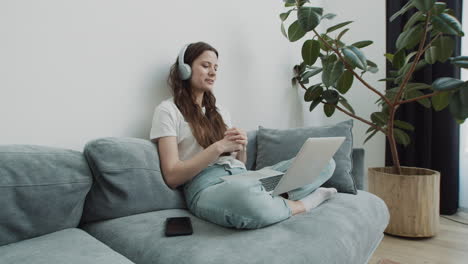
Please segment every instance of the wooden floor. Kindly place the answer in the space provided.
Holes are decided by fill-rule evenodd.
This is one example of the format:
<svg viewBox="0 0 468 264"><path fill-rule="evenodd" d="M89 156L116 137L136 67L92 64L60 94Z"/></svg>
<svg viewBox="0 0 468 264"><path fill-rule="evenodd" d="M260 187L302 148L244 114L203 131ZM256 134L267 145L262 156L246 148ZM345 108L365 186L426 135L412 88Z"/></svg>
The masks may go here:
<svg viewBox="0 0 468 264"><path fill-rule="evenodd" d="M468 225L461 224L442 217L440 219L440 231L435 237L426 239L408 239L386 235L369 262L369 264L377 264L382 259L386 259L405 264L468 264ZM453 216L454 219L464 222L468 222L468 213L459 213Z"/></svg>

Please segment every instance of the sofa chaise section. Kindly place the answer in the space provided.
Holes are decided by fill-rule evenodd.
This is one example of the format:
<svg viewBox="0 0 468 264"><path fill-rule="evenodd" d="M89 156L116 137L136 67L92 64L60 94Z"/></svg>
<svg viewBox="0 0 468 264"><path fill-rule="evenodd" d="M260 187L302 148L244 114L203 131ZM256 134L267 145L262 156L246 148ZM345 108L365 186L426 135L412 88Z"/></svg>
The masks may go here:
<svg viewBox="0 0 468 264"><path fill-rule="evenodd" d="M189 264L224 263L228 264L249 263L354 263L358 264L366 262L383 236L383 232L388 222L388 216L384 202L370 193L359 191L357 195L339 193L336 196L310 212L295 216L282 222L258 230L238 230L225 228L197 218L184 209L165 210L129 216L87 225L83 227L87 232L136 263L142 264L159 263L185 263ZM194 232L192 236L164 237L165 218L179 216L191 216Z"/></svg>

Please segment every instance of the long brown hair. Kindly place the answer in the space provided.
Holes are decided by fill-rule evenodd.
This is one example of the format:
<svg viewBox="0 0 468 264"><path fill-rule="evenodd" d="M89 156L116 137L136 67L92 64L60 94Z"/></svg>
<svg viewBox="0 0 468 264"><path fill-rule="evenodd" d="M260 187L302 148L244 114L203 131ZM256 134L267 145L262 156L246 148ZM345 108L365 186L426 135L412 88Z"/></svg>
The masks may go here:
<svg viewBox="0 0 468 264"><path fill-rule="evenodd" d="M198 143L204 148L206 148L217 141L222 140L227 127L216 106L216 99L211 91L204 92L202 103L205 108L205 114L203 114L202 109L199 105L195 103L196 98L190 86L190 80L182 80L180 77L178 58L176 62L172 65L168 79L168 83L172 90L174 101L176 105L190 126L193 134ZM218 56L217 50L208 44L203 42L197 42L189 45L185 51L184 62L191 66L194 60L207 50L212 51Z"/></svg>

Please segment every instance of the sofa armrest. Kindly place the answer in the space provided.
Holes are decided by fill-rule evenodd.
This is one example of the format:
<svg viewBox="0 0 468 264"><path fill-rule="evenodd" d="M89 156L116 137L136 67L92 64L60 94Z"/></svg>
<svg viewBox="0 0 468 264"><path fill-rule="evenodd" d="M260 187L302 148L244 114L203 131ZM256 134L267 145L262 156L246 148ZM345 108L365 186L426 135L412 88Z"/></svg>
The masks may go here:
<svg viewBox="0 0 468 264"><path fill-rule="evenodd" d="M367 181L365 176L364 167L364 149L362 148L353 148L352 155L352 160L353 164L351 173L355 181L356 187L359 190L367 190Z"/></svg>

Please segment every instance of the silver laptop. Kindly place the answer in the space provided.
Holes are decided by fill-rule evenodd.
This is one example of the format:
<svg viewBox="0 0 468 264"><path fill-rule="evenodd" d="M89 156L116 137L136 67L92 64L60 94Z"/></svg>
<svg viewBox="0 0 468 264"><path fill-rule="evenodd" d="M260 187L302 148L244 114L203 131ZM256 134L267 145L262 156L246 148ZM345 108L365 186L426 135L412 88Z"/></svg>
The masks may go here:
<svg viewBox="0 0 468 264"><path fill-rule="evenodd" d="M224 181L238 180L247 179L247 178L259 180L267 191L273 195L278 195L314 182L328 163L338 149L344 141L346 137L320 137L318 138L308 138L305 142L292 162L291 166L285 173L267 168L262 169L245 173L221 177Z"/></svg>

